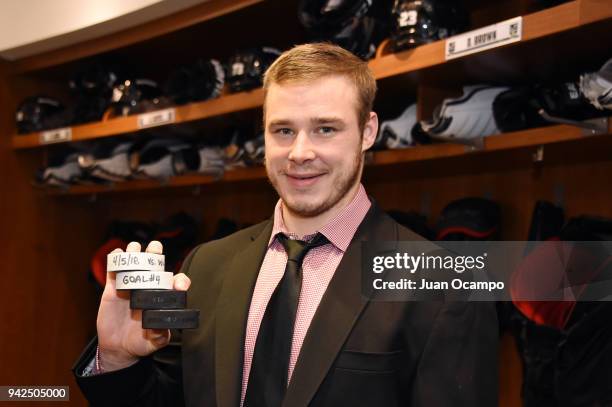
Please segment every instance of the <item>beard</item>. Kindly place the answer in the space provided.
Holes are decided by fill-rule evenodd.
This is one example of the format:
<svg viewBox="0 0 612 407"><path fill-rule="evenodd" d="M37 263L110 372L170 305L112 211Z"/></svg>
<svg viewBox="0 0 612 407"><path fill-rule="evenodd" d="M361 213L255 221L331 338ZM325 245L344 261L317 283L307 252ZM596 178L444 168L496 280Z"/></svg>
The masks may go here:
<svg viewBox="0 0 612 407"><path fill-rule="evenodd" d="M363 159L363 155L359 149L351 161L351 166L335 175L331 183L331 189L328 194L318 201L309 201L306 199L292 198L291 194L284 192L279 183L279 173L271 169L266 162L266 171L270 182L282 200L284 205L289 211L298 216L304 218L317 216L327 211L338 203L351 189L360 180ZM308 168L302 168L302 170L308 170Z"/></svg>

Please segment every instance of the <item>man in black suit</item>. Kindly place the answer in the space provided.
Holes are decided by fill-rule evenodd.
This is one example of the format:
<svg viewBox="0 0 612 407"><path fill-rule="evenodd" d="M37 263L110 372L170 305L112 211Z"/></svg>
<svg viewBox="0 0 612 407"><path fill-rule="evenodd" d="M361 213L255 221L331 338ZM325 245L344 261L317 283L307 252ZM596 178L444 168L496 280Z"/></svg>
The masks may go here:
<svg viewBox="0 0 612 407"><path fill-rule="evenodd" d="M361 243L365 241L423 241L422 237L396 223L369 200L360 182L365 151L373 145L378 129L378 119L372 108L377 85L366 63L341 48L328 44L307 44L288 50L266 71L264 113L267 174L280 197L273 218L219 240L198 246L184 262L183 272L174 276L174 289L189 290L189 307L201 309L200 329L171 334L166 330L142 330L139 311L130 311L126 294L115 291L114 273L109 273L98 316L98 337L87 348L73 369L80 387L93 406L217 406L221 407L366 406L492 406L497 404L497 322L493 304L435 301L388 302L370 301L361 294ZM160 242L151 242L146 251L162 253ZM128 251L140 251L139 244L132 242Z"/></svg>

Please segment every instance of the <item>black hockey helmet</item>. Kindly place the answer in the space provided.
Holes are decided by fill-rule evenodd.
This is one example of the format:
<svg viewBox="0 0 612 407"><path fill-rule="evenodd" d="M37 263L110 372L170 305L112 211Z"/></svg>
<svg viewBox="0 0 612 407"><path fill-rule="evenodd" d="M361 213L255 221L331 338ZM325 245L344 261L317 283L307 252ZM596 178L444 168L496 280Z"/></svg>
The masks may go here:
<svg viewBox="0 0 612 407"><path fill-rule="evenodd" d="M390 11L393 0L302 0L299 5L298 12L298 19L310 34L310 41L330 41L348 50L364 59L368 59L373 56L379 43L388 36L390 24Z"/></svg>
<svg viewBox="0 0 612 407"><path fill-rule="evenodd" d="M199 59L192 65L181 67L172 72L169 77L164 86L165 94L174 102L178 104L184 104L193 101L197 101L210 99L219 96L223 87L225 79L225 73L222 66L217 60L211 59Z"/></svg>
<svg viewBox="0 0 612 407"><path fill-rule="evenodd" d="M274 61L281 53L279 50L271 47L259 47L246 50L238 51L229 58L226 68L226 80L232 92L238 92L255 88L262 85L263 77L264 73Z"/></svg>
<svg viewBox="0 0 612 407"><path fill-rule="evenodd" d="M298 18L302 25L308 30L323 36L334 34L340 31L365 15L368 11L372 4L372 0L301 0L298 7Z"/></svg>
<svg viewBox="0 0 612 407"><path fill-rule="evenodd" d="M79 72L69 81L69 86L72 92L78 95L87 96L101 96L110 98L112 94L113 88L118 82L118 75L113 71L100 66L95 66Z"/></svg>
<svg viewBox="0 0 612 407"><path fill-rule="evenodd" d="M392 12L393 17L392 24L391 43L394 51L410 48L449 37L465 30L468 25L468 15L461 1L449 0L395 0Z"/></svg>
<svg viewBox="0 0 612 407"><path fill-rule="evenodd" d="M369 59L375 55L377 46L386 34L382 34L386 30L380 21L370 16L367 16L354 20L352 24L346 27L339 32L328 37L312 37L318 41L329 41L338 45L365 60Z"/></svg>
<svg viewBox="0 0 612 407"><path fill-rule="evenodd" d="M101 120L105 112L112 102L113 89L118 81L118 75L113 71L100 66L95 66L77 73L69 82L69 86L75 98L75 104L70 108L72 112L72 124L82 123Z"/></svg>
<svg viewBox="0 0 612 407"><path fill-rule="evenodd" d="M15 116L18 133L26 133L44 130L59 127L65 125L63 112L65 111L64 105L59 100L46 96L41 95L29 97L22 101L18 107Z"/></svg>
<svg viewBox="0 0 612 407"><path fill-rule="evenodd" d="M138 113L149 110L153 110L149 105L157 105L161 94L161 90L156 82L152 80L143 78L141 79L128 79L121 81L113 88L112 99L112 104L116 114L123 115Z"/></svg>

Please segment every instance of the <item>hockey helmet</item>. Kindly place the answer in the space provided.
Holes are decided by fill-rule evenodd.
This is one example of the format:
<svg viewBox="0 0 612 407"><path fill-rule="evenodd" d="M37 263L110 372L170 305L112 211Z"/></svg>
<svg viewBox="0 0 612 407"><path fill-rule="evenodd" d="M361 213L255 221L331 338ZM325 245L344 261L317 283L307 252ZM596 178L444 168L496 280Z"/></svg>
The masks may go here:
<svg viewBox="0 0 612 407"><path fill-rule="evenodd" d="M449 37L465 30L468 25L468 14L460 1L450 0L395 0L392 12L392 28L391 41L394 51L410 48Z"/></svg>
<svg viewBox="0 0 612 407"><path fill-rule="evenodd" d="M252 89L262 85L263 77L264 73L274 61L281 53L279 50L271 47L262 47L258 48L254 48L237 52L229 58L226 69L226 80L232 92L238 92Z"/></svg>

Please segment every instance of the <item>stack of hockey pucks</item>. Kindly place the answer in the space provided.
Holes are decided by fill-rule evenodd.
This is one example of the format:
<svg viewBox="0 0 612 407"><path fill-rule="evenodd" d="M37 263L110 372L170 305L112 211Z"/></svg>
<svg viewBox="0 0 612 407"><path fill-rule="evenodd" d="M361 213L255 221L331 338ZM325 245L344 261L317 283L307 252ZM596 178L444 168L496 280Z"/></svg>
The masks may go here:
<svg viewBox="0 0 612 407"><path fill-rule="evenodd" d="M193 329L199 326L199 310L193 309L186 309L187 295L186 291L173 290L173 273L165 271L165 255L143 252L114 252L107 255L107 272L116 272L116 290L131 290L130 297L130 308L143 310L142 315L142 329Z"/></svg>

